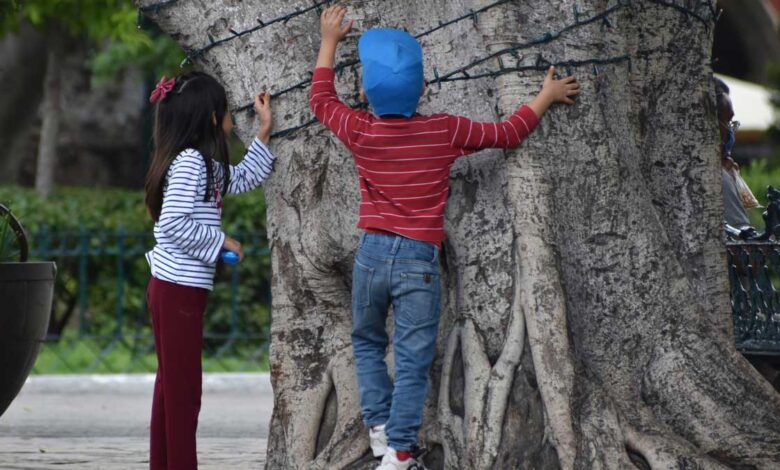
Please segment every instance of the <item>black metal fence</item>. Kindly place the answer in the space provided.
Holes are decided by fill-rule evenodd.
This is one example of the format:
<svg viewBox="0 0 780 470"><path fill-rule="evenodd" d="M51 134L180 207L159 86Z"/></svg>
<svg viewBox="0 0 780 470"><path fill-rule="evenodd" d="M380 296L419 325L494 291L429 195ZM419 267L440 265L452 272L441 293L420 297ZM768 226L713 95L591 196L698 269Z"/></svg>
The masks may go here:
<svg viewBox="0 0 780 470"><path fill-rule="evenodd" d="M52 232L44 228L32 238L32 258L56 261L59 269L49 333L35 367L34 373L134 372L150 372L156 369L153 339L146 303L145 290L150 273L143 254L154 245L151 233L94 231L86 229L70 232ZM219 272L204 321L204 371L248 371L267 370L268 329L270 324L270 258L265 233L235 234L243 243L248 258L235 267L224 266ZM736 347L744 352L758 354L780 354L780 295L774 286L780 284L780 241L728 241L727 247Z"/></svg>
<svg viewBox="0 0 780 470"><path fill-rule="evenodd" d="M780 354L780 295L774 286L780 282L780 243L773 241L728 241L726 245L728 259L732 309L736 346L740 351L758 354Z"/></svg>
<svg viewBox="0 0 780 470"><path fill-rule="evenodd" d="M53 232L44 228L31 239L32 258L56 261L58 266L54 305L48 334L33 373L148 372L156 370L153 340L145 293L150 271L143 254L153 246L153 236L147 232L87 230ZM245 247L246 259L236 267L224 266L219 270L204 321L204 371L247 371L267 369L267 342L270 319L270 262L266 236L262 233L250 234L233 234Z"/></svg>

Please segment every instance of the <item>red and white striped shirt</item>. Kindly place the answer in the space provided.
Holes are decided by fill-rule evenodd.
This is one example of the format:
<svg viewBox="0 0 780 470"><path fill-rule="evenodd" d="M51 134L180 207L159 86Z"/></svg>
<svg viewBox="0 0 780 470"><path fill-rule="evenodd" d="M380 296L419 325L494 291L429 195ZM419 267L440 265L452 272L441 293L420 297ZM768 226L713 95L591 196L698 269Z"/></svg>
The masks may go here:
<svg viewBox="0 0 780 470"><path fill-rule="evenodd" d="M416 115L410 118L380 118L366 111L352 109L338 99L334 83L334 71L330 68L316 68L313 75L310 105L317 119L328 127L352 151L358 172L361 197L358 227L368 231L383 231L395 233L408 238L440 244L446 237L444 230L444 211L449 192L449 178L451 166L457 158L487 148L509 148L518 146L537 126L538 118L532 109L524 105L503 122L474 122L464 117L441 114L426 116Z"/></svg>

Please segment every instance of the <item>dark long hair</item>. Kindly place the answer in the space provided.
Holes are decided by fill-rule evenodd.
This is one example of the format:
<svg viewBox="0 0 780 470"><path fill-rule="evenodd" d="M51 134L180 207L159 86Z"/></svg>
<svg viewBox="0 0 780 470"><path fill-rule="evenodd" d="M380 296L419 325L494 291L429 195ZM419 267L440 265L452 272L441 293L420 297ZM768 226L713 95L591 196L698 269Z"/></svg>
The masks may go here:
<svg viewBox="0 0 780 470"><path fill-rule="evenodd" d="M216 184L212 163L222 165L223 180L221 185L222 195L226 192L229 181L229 156L225 133L222 128L222 123L227 110L227 101L225 89L213 77L201 72L190 72L177 78L173 89L161 100L157 102L155 110L155 120L153 137L154 143L153 159L146 177L145 188L146 193L145 202L149 213L154 221L158 221L162 209L163 195L168 169L173 161L181 151L190 148L198 150L203 157L207 170L207 182L203 202L208 201L213 195Z"/></svg>

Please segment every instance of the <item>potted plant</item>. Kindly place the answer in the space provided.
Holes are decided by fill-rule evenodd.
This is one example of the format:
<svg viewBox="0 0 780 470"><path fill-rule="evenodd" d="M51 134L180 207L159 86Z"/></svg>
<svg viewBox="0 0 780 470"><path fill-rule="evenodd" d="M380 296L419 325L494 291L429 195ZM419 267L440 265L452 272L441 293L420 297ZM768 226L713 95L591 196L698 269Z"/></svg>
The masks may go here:
<svg viewBox="0 0 780 470"><path fill-rule="evenodd" d="M0 203L0 417L21 389L34 364L47 331L51 311L56 267L55 262L27 262L28 246L25 232L21 224L7 208Z"/></svg>

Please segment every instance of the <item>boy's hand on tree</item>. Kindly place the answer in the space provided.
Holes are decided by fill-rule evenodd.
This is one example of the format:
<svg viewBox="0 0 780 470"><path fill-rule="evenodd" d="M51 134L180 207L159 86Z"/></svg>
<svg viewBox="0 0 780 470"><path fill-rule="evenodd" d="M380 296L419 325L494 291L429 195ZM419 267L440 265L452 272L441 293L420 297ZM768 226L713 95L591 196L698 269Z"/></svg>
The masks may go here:
<svg viewBox="0 0 780 470"><path fill-rule="evenodd" d="M557 103L574 104L574 99L580 92L580 85L573 76L568 76L558 80L554 79L554 66L548 68L542 89L542 93L548 93L553 102Z"/></svg>
<svg viewBox="0 0 780 470"><path fill-rule="evenodd" d="M350 19L346 25L342 25L346 14L346 8L338 5L334 5L325 9L321 16L321 36L323 42L328 41L333 43L337 43L343 40L352 27L354 20Z"/></svg>
<svg viewBox="0 0 780 470"><path fill-rule="evenodd" d="M254 99L254 109L260 120L260 127L258 131L258 138L262 141L267 144L270 138L270 133L273 121L272 119L271 98L271 94L265 91L256 92Z"/></svg>
<svg viewBox="0 0 780 470"><path fill-rule="evenodd" d="M554 67L550 66L547 71L543 84L542 89L532 101L528 105L536 114L540 119L553 103L557 103L574 104L574 99L580 92L580 85L572 75L558 80L554 79Z"/></svg>
<svg viewBox="0 0 780 470"><path fill-rule="evenodd" d="M345 37L352 27L354 20L349 20L347 24L342 26L346 12L346 8L334 5L325 9L321 16L321 43L316 65L315 67L333 68L333 64L335 60L335 54L338 43Z"/></svg>

